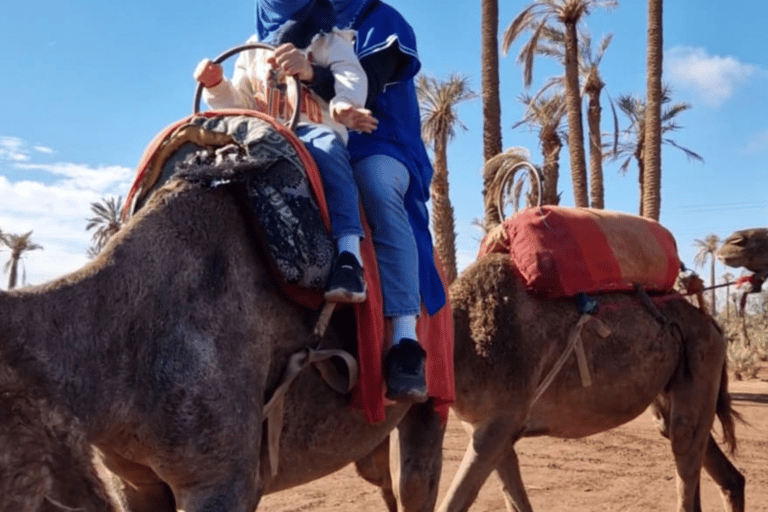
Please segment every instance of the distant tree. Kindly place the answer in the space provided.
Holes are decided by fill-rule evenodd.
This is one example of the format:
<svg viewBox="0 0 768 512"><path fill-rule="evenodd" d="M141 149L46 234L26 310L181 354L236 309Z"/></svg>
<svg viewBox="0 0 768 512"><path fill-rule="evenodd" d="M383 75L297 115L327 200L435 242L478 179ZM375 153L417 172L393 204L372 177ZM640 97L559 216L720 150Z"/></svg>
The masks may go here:
<svg viewBox="0 0 768 512"><path fill-rule="evenodd" d="M8 290L13 289L17 286L18 270L19 264L25 253L34 250L42 250L43 247L35 243L31 239L32 230L22 235L18 235L9 233L4 233L0 238L0 242L10 249L11 255L4 267L5 272L9 272Z"/></svg>
<svg viewBox="0 0 768 512"><path fill-rule="evenodd" d="M561 92L556 92L549 95L539 95L535 98L525 94L521 96L520 100L526 107L523 119L514 125L515 127L526 125L537 131L543 158L542 173L544 178L542 204L557 205L560 197L558 192L559 170L559 158L563 139L566 135L560 124L565 114L565 106L564 97Z"/></svg>
<svg viewBox="0 0 768 512"><path fill-rule="evenodd" d="M471 89L467 77L454 74L446 81L439 81L432 77L420 75L417 81L417 92L421 109L422 123L422 136L426 143L434 148L434 173L431 184L432 216L435 239L435 248L445 267L447 282L452 283L457 275L455 240L456 236L454 214L449 195L447 152L448 143L454 138L456 125L466 129L458 118L457 106L461 103L477 96Z"/></svg>
<svg viewBox="0 0 768 512"><path fill-rule="evenodd" d="M92 238L93 245L88 250L88 255L91 259L98 255L112 236L119 231L122 225L122 220L121 215L123 207L122 197L111 197L109 198L102 198L100 202L91 203L91 209L94 215L92 218L87 219L88 223L85 230L89 231L95 228Z"/></svg>
<svg viewBox="0 0 768 512"><path fill-rule="evenodd" d="M498 0L482 0L481 7L482 12L481 21L481 69L482 75L481 82L483 117L483 154L485 162L502 151L501 118L500 93L499 66L498 31L499 20L498 15Z"/></svg>
<svg viewBox="0 0 768 512"><path fill-rule="evenodd" d="M642 215L658 221L660 216L661 192L661 151L663 127L663 120L662 113L664 94L662 82L663 47L663 0L648 0L647 59L647 106L646 123L644 136L646 149L645 162L645 170L643 178Z"/></svg>
<svg viewBox="0 0 768 512"><path fill-rule="evenodd" d="M709 259L710 262L710 281L711 293L712 315L716 316L715 288L715 271L716 253L719 248L720 240L716 234L709 234L703 239L694 239L694 246L698 248L698 251L694 257L694 265L698 267L703 267Z"/></svg>
<svg viewBox="0 0 768 512"><path fill-rule="evenodd" d="M517 60L523 64L524 84L527 88L532 82L533 60L538 51L539 40L545 29L559 23L563 24L564 42L564 60L565 74L564 89L567 108L569 157L575 205L579 207L589 206L586 165L579 79L579 48L577 26L584 16L589 14L591 9L599 7L611 8L617 5L616 0L536 0L522 10L505 31L502 43L503 52L507 52L512 43L526 30L532 33L530 40L525 44Z"/></svg>
<svg viewBox="0 0 768 512"><path fill-rule="evenodd" d="M632 158L636 160L638 167L638 180L640 191L639 215L644 216L643 202L645 182L645 146L646 104L644 100L632 95L620 95L617 100L616 104L619 109L629 119L629 126L623 130L621 136L609 152L610 158L614 160L624 159L620 166L620 172L626 173ZM664 108L662 114L662 135L681 129L675 119L677 115L691 108L689 103L675 103ZM702 157L693 151L679 145L672 139L663 137L661 143L675 147L683 151L690 160L704 161ZM665 85L662 98L662 104L670 103L670 87Z"/></svg>

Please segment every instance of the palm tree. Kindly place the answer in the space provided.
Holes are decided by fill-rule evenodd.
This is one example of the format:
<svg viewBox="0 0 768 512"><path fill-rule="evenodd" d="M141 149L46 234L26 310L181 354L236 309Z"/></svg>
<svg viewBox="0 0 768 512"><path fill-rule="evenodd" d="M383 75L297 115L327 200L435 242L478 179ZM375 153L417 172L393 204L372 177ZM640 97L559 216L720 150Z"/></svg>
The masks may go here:
<svg viewBox="0 0 768 512"><path fill-rule="evenodd" d="M648 0L647 74L647 106L646 123L644 136L646 149L645 160L645 167L642 202L643 215L658 221L660 215L661 193L661 169L662 117L663 90L662 81L663 46L663 0Z"/></svg>
<svg viewBox="0 0 768 512"><path fill-rule="evenodd" d="M583 78L583 89L588 101L587 114L587 122L589 130L590 178L590 207L604 209L604 187L602 163L603 159L601 123L601 109L600 96L605 85L600 74L599 67L607 49L612 40L612 34L606 35L601 41L597 51L592 51L591 36L585 32L582 36L581 53L581 71Z"/></svg>
<svg viewBox="0 0 768 512"><path fill-rule="evenodd" d="M487 161L502 151L499 67L498 36L498 0L482 0L481 43L482 98L483 114L483 149L484 161Z"/></svg>
<svg viewBox="0 0 768 512"><path fill-rule="evenodd" d="M31 241L32 230L22 235L17 235L8 233L4 233L0 239L3 244L10 249L11 255L4 268L6 272L9 272L8 290L12 289L16 287L18 274L18 269L19 263L26 252L34 250L43 249L43 247Z"/></svg>
<svg viewBox="0 0 768 512"><path fill-rule="evenodd" d="M546 28L553 26L553 22L562 23L564 36L565 95L567 108L569 154L575 205L579 207L585 207L589 205L581 107L581 97L579 83L579 50L577 25L593 8L602 7L610 8L617 5L616 0L535 0L516 17L505 31L501 49L506 53L513 42L525 31L530 30L532 34L531 38L524 46L517 60L523 64L524 84L527 88L532 82L533 61L538 49L540 38Z"/></svg>
<svg viewBox="0 0 768 512"><path fill-rule="evenodd" d="M716 253L719 248L720 240L716 234L708 234L703 240L699 239L694 239L694 245L699 249L694 258L694 265L698 267L703 267L709 258L710 261L710 282L711 292L712 316L716 316L715 287L715 271Z"/></svg>
<svg viewBox="0 0 768 512"><path fill-rule="evenodd" d="M565 135L561 127L561 122L565 113L565 103L563 94L559 91L546 96L540 95L534 98L528 95L521 96L520 101L527 106L523 119L513 126L517 127L524 124L538 131L539 141L543 158L542 172L543 176L543 191L542 204L559 205L558 183L559 177L559 157L562 146L562 141Z"/></svg>
<svg viewBox="0 0 768 512"><path fill-rule="evenodd" d="M88 223L86 227L87 232L96 227L92 238L93 244L88 250L88 256L91 258L95 257L104 247L110 238L121 228L122 224L121 212L123 208L122 197L101 198L101 202L91 203L91 207L94 217L87 219Z"/></svg>
<svg viewBox="0 0 768 512"><path fill-rule="evenodd" d="M447 81L440 82L434 78L420 75L417 81L417 90L422 116L422 138L434 149L434 173L431 184L432 218L435 235L435 248L445 267L448 284L456 278L457 273L455 241L455 228L453 208L450 202L447 157L447 146L455 135L455 125L467 129L458 119L457 106L461 103L477 96L470 88L468 78L453 73Z"/></svg>
<svg viewBox="0 0 768 512"><path fill-rule="evenodd" d="M609 153L613 161L624 158L619 171L625 174L632 159L636 160L638 167L638 181L640 189L640 196L639 215L647 217L643 202L645 183L646 152L645 147L646 103L642 99L632 95L621 95L617 100L618 109L625 114L629 121L629 126L623 131L622 136L617 142ZM662 135L682 128L676 122L674 117L691 108L689 103L677 103L665 107L662 112ZM683 151L690 160L704 161L702 157L693 151L679 145L673 140L669 138L662 138L662 144L670 145ZM666 84L662 91L662 105L670 102L670 88Z"/></svg>
<svg viewBox="0 0 768 512"><path fill-rule="evenodd" d="M589 155L590 159L589 174L589 194L591 207L600 209L604 208L604 185L602 164L603 160L603 150L601 124L601 114L602 110L600 98L605 85L598 68L613 37L610 33L603 38L597 50L593 52L591 35L585 28L579 31L579 71L581 79L581 95L587 97L587 123L589 131ZM554 58L563 64L565 60L565 34L560 30L547 26L542 32L537 51L539 54ZM550 87L556 86L562 89L565 82L565 76L550 78L541 91L533 97L536 98Z"/></svg>

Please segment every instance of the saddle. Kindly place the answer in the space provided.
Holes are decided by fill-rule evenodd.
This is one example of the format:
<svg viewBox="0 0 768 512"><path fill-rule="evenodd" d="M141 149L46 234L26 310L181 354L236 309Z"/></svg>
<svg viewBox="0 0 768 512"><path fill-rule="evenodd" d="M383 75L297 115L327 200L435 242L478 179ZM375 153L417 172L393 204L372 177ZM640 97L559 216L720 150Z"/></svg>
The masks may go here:
<svg viewBox="0 0 768 512"><path fill-rule="evenodd" d="M640 287L646 290L663 292L672 290L681 268L674 237L668 230L653 220L626 213L587 208L571 208L547 205L523 210L506 220L489 233L481 246L480 256L493 252L508 253L530 293L549 298L573 297L582 294L616 291L632 291Z"/></svg>
<svg viewBox="0 0 768 512"><path fill-rule="evenodd" d="M335 251L330 229L330 221L318 169L307 150L291 131L268 116L257 111L232 109L203 112L174 123L159 133L146 149L137 170L136 177L126 199L123 220L127 219L145 204L151 193L174 176L194 167L211 166L222 173L218 180L240 180L245 186L247 200L252 209L259 240L275 277L286 297L303 307L316 311L321 309ZM371 233L363 216L365 236L360 245L369 297L365 302L348 306L354 313L359 378L352 391L351 406L364 411L366 419L373 424L385 418L382 362L384 331L381 292ZM447 421L448 407L453 402L452 313L447 304L440 312L430 316L423 309L417 327L420 340L427 350L427 382L438 412Z"/></svg>

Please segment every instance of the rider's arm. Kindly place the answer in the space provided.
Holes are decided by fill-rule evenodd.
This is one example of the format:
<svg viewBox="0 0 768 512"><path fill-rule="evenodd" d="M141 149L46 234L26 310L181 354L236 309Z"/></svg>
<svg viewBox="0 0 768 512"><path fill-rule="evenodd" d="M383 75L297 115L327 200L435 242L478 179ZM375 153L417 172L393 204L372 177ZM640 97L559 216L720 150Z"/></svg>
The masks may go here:
<svg viewBox="0 0 768 512"><path fill-rule="evenodd" d="M366 107L370 108L377 97L383 92L386 85L393 82L405 60L404 56L396 45L392 46L363 58L360 62L366 74L368 83ZM333 75L330 69L325 67L314 66L314 79L309 85L317 94L327 101L332 99L335 92Z"/></svg>
<svg viewBox="0 0 768 512"><path fill-rule="evenodd" d="M255 72L259 63L256 57L258 52L263 50L249 50L240 54L236 62L234 72L231 80L224 78L215 87L205 88L203 92L203 99L212 109L233 108L255 109L256 105L254 100L255 92L252 85L254 80L250 79Z"/></svg>
<svg viewBox="0 0 768 512"><path fill-rule="evenodd" d="M328 65L334 79L333 87L334 91L333 97L329 102L329 109L331 113L335 112L338 105L347 106L341 108L362 108L366 102L366 96L368 91L366 74L356 56L354 50L354 32L334 29L333 32L327 33L316 39L311 47L311 54L314 61L322 65Z"/></svg>

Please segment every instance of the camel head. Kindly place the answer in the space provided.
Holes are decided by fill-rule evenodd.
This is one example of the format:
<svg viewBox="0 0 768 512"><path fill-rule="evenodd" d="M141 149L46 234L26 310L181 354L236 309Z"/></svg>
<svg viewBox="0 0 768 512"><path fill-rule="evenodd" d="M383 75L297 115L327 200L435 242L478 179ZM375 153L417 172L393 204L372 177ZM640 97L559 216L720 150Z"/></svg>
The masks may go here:
<svg viewBox="0 0 768 512"><path fill-rule="evenodd" d="M757 273L768 269L768 228L753 228L736 231L725 239L717 253L717 258L721 260L723 264L732 267L742 267Z"/></svg>

